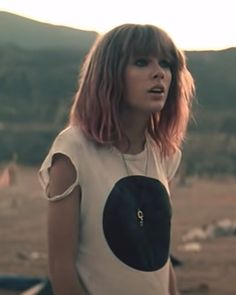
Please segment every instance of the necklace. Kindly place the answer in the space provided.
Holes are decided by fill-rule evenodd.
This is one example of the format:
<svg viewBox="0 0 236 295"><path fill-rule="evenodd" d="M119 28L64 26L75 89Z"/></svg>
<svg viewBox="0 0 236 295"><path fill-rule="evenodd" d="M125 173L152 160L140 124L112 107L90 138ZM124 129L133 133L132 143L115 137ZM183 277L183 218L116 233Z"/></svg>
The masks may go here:
<svg viewBox="0 0 236 295"><path fill-rule="evenodd" d="M144 213L140 206L138 207L136 211L136 215L137 221L140 227L143 227L144 225ZM147 176L148 171L149 153L148 145L146 143L146 156L144 172L143 171L144 176ZM121 155L122 160L124 164L127 176L129 176L132 174L128 171L130 170L128 166L127 162L123 153L120 153Z"/></svg>

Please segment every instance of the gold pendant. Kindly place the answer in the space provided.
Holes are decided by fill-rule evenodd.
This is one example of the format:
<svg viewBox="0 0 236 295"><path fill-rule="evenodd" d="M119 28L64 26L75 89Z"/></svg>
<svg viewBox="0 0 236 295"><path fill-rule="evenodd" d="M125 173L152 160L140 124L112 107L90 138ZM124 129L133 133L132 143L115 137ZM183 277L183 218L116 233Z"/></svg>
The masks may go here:
<svg viewBox="0 0 236 295"><path fill-rule="evenodd" d="M142 227L144 223L144 213L143 212L139 207L137 211L137 216L139 220L139 225Z"/></svg>

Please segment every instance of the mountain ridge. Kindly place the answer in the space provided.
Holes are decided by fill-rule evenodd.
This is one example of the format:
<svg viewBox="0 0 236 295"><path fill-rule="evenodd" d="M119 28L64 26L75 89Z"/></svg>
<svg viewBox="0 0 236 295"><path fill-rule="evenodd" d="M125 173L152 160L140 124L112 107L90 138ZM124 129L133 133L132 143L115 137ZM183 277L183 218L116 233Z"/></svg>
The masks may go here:
<svg viewBox="0 0 236 295"><path fill-rule="evenodd" d="M94 41L97 36L97 32L81 30L65 26L60 26L38 21L25 17L15 14L9 13L4 11L0 11L0 45L16 45L26 49L55 48L76 48L85 49L90 47Z"/></svg>

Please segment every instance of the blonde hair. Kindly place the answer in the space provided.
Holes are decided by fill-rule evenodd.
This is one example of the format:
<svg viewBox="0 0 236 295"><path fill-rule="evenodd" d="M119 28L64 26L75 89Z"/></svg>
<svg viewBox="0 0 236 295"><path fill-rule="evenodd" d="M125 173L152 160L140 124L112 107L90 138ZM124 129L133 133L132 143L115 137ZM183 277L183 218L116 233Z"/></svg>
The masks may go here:
<svg viewBox="0 0 236 295"><path fill-rule="evenodd" d="M149 133L161 150L164 155L169 155L181 146L183 140L186 132L194 91L194 83L191 75L186 66L186 61L184 53L177 49L173 42L166 32L159 28L152 25L124 24L113 29L104 35L98 38L91 49L85 60L80 73L79 85L70 114L70 124L75 125L79 124L81 129L86 135L97 143L102 144L113 144L124 139L125 134L120 121L120 110L122 102L124 98L124 72L130 58L138 56L156 56L165 58L169 61L172 74L172 81L170 87L168 96L164 107L160 114L156 113L151 115L148 124L147 129Z"/></svg>

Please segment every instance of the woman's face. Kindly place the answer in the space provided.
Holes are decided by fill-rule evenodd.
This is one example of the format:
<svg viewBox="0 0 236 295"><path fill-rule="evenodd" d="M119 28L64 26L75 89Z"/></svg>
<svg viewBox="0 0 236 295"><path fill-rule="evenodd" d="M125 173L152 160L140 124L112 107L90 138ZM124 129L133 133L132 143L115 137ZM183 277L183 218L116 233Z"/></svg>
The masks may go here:
<svg viewBox="0 0 236 295"><path fill-rule="evenodd" d="M169 61L163 58L159 58L155 56L143 56L131 59L126 67L125 72L125 88L124 107L128 109L133 112L135 111L141 113L139 112L149 115L153 113L160 112L163 108L167 99L172 79L172 75Z"/></svg>

